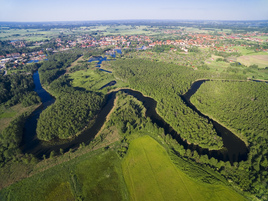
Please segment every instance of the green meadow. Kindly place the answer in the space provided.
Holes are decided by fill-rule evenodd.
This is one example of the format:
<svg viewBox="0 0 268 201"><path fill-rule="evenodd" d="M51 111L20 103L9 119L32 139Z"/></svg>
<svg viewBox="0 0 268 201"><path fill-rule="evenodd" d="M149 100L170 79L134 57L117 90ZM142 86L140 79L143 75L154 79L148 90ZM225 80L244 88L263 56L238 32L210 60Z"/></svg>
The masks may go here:
<svg viewBox="0 0 268 201"><path fill-rule="evenodd" d="M73 80L71 84L75 87L79 87L84 88L88 90L93 90L91 89L97 90L101 88L104 85L108 83L114 79L112 75L108 73L100 71L96 68L97 69L89 69L85 70L77 71L68 75L71 77L69 78Z"/></svg>
<svg viewBox="0 0 268 201"><path fill-rule="evenodd" d="M0 108L0 132L6 128L10 123L13 120L17 117L24 113L25 112L31 112L36 109L39 105L35 105L27 107L23 107L22 104L18 104L8 108L6 108L2 106Z"/></svg>
<svg viewBox="0 0 268 201"><path fill-rule="evenodd" d="M108 83L114 80L115 80L114 76L113 74L97 70L99 69L94 67L93 68L89 68L91 69L77 71L70 74L69 73L69 77L72 81L72 86L76 87L80 87L85 89L88 90L98 90L103 86ZM122 81L118 80L116 80L117 82L115 86L118 87L122 86L123 85ZM106 89L105 87L104 90Z"/></svg>
<svg viewBox="0 0 268 201"><path fill-rule="evenodd" d="M228 186L217 184L209 184L195 181L189 177L177 167L173 163L165 149L162 146L149 136L144 136L131 141L128 152L122 163L124 177L129 191L131 200L145 201L154 200L194 200L205 201L212 200L223 201L229 200L231 201L246 200L243 196L232 190Z"/></svg>
<svg viewBox="0 0 268 201"><path fill-rule="evenodd" d="M128 194L122 174L121 166L121 162L118 156L114 150L107 150L99 149L99 150L85 154L72 160L53 167L43 172L36 174L33 176L20 181L0 191L0 200L9 201L7 200L35 201L46 200L44 201L67 200L112 200L116 201L121 200L128 200ZM52 164L54 159L48 159Z"/></svg>

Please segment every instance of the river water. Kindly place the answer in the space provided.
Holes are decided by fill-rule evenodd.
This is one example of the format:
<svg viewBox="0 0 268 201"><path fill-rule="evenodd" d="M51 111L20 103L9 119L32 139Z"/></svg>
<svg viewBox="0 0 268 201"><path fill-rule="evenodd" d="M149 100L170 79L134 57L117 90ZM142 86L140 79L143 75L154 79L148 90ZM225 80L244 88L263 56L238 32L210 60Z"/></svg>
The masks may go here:
<svg viewBox="0 0 268 201"><path fill-rule="evenodd" d="M88 144L96 135L104 123L105 123L106 117L113 107L115 98L117 92L112 92L106 96L106 101L102 109L98 114L92 127L83 131L80 135L68 140L56 140L49 142L45 142L37 139L36 134L37 119L43 110L50 105L54 103L54 98L43 89L40 83L38 71L33 76L35 86L35 90L41 98L43 104L36 110L33 113L27 120L25 124L24 133L21 148L24 153L30 153L41 159L43 155L48 156L52 150L58 152L62 148L66 153L70 148L75 149L82 143ZM200 154L206 154L210 157L215 157L216 159L233 162L237 161L246 160L247 156L248 150L244 142L237 137L230 131L208 117L204 115L193 106L190 101L190 98L196 91L204 81L197 81L192 86L190 90L182 97L186 105L190 107L200 115L208 119L213 123L215 129L220 136L222 136L224 145L227 149L215 151L211 151L202 148L197 145L189 144L181 138L179 134L157 114L156 109L157 102L153 99L148 97L144 97L141 93L130 89L122 89L120 90L133 96L142 102L146 109L146 116L151 118L152 122L157 124L160 127L164 128L165 134L169 134L187 149L195 150Z"/></svg>

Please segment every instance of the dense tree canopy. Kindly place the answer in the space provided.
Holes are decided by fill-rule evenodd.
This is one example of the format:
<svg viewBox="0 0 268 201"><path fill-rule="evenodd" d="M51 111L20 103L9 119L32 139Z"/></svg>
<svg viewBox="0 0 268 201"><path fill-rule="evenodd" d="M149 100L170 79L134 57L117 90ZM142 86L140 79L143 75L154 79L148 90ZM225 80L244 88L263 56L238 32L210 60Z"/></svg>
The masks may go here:
<svg viewBox="0 0 268 201"><path fill-rule="evenodd" d="M37 138L44 140L50 140L56 137L63 139L72 137L85 127L93 117L100 108L103 100L103 96L97 94L92 92L78 91L73 91L70 93L62 94L56 101L55 103L42 112L38 121L37 128Z"/></svg>
<svg viewBox="0 0 268 201"><path fill-rule="evenodd" d="M203 71L197 73L192 69L175 65L158 62L152 62L147 60L137 59L123 59L112 62L112 64L116 71L117 76L129 83L130 87L140 91L149 96L157 100L157 109L159 113L180 135L190 143L197 144L204 148L215 149L220 149L223 145L222 141L213 128L213 125L186 106L179 95L184 94L190 87L193 81L201 78L212 77L217 78L215 77L221 78L230 76L226 74L212 74L212 75L201 72Z"/></svg>
<svg viewBox="0 0 268 201"><path fill-rule="evenodd" d="M33 91L34 87L34 83L33 80L32 75L20 74L11 74L13 75L1 76L0 77L0 104L5 103L6 106L12 106L18 103L23 103L24 106L27 106L35 104L40 102L40 99L37 94Z"/></svg>
<svg viewBox="0 0 268 201"><path fill-rule="evenodd" d="M48 85L53 81L56 79L65 72L65 69L74 61L79 57L79 53L74 52L70 52L68 53L61 53L50 56L48 61L45 61L41 67L40 67L39 71L41 83L43 85Z"/></svg>
<svg viewBox="0 0 268 201"><path fill-rule="evenodd" d="M196 105L198 109L221 122L229 128L233 129L237 134L248 142L250 149L249 157L246 163L242 162L239 163L239 169L232 172L232 177L236 182L240 183L242 188L245 188L245 182L240 182L246 178L247 178L248 185L251 185L251 191L253 191L261 196L267 195L267 185L268 151L267 147L268 141L268 106L267 102L268 98L268 86L266 83L252 82L236 82L214 81L205 82L191 99L192 102ZM230 174L230 172L224 172L226 175ZM249 174L244 174L246 169Z"/></svg>

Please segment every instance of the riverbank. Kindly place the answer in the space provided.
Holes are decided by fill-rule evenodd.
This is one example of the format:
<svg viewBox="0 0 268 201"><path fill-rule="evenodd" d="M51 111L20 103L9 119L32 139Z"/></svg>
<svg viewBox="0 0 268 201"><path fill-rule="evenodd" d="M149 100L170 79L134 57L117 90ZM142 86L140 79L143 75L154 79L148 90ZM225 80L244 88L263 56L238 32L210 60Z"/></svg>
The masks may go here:
<svg viewBox="0 0 268 201"><path fill-rule="evenodd" d="M190 97L189 97L186 97L190 89L185 93L181 96L183 96L189 99L189 102L200 112L201 112L200 109L195 106L190 100L190 98L199 88L204 82L211 81L218 81L235 82L247 82L251 80L236 80L218 79L197 79L192 83L192 87L195 83L202 82L200 85ZM213 121L217 122L225 128L229 130L236 136L245 143L248 148L249 145L246 137L240 134L239 134L233 129L229 127L228 127L220 121L206 113L202 113L204 112L201 113L208 118L213 120Z"/></svg>

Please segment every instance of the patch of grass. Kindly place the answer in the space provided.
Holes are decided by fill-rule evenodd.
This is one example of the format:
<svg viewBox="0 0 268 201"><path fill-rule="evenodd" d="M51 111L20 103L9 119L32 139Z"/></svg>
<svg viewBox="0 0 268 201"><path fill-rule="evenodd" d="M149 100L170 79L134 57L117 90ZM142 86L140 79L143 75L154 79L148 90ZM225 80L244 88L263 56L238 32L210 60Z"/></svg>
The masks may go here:
<svg viewBox="0 0 268 201"><path fill-rule="evenodd" d="M111 200L109 201L126 200L127 198L127 191L124 183L124 179L122 175L121 164L119 159L117 155L114 151L109 151L95 157L91 159L85 160L78 164L77 165L76 170L77 178L82 186L81 188L83 196L89 200Z"/></svg>
<svg viewBox="0 0 268 201"><path fill-rule="evenodd" d="M0 114L0 119L3 118L11 118L15 116L16 114L16 112L5 112L7 113Z"/></svg>
<svg viewBox="0 0 268 201"><path fill-rule="evenodd" d="M255 52L255 51L251 49L247 49L246 47L240 46L234 46L229 49L234 49L236 50L243 55L267 55L267 53L265 52Z"/></svg>
<svg viewBox="0 0 268 201"><path fill-rule="evenodd" d="M131 141L128 152L122 163L124 177L130 193L131 200L198 200L245 200L245 198L228 187L224 185L213 185L195 181L189 177L173 164L166 151L164 148L149 136L144 136Z"/></svg>
<svg viewBox="0 0 268 201"><path fill-rule="evenodd" d="M14 106L13 106L10 108L6 109L3 107L0 108L0 132L6 128L9 124L12 121L17 117L21 115L22 113L26 112L30 112L36 109L39 105L35 105L28 107L23 107L22 104L18 104Z"/></svg>
<svg viewBox="0 0 268 201"><path fill-rule="evenodd" d="M46 200L48 201L52 200L50 201L59 200L70 201L75 200L74 196L72 194L70 184L69 182L63 182L50 192L49 191L49 195L48 195Z"/></svg>
<svg viewBox="0 0 268 201"><path fill-rule="evenodd" d="M52 200L61 192L65 191L65 193L69 195L70 200L74 200L74 196L70 193L71 191L70 187L65 184L68 179L68 173L63 167L59 166L60 167L53 168L29 178L23 180L8 187L8 188L4 189L0 192L0 196L1 200Z"/></svg>
<svg viewBox="0 0 268 201"><path fill-rule="evenodd" d="M122 81L115 78L113 74L114 73L110 73L99 71L96 67L92 67L92 68L86 70L82 70L74 72L69 74L70 79L72 79L72 86L77 87L85 88L87 90L99 90L101 87L114 80L116 80L117 84L112 87L121 87L126 85L122 82ZM105 69L113 71L110 69L107 63L104 68ZM106 92L107 88L105 88L101 90Z"/></svg>
<svg viewBox="0 0 268 201"><path fill-rule="evenodd" d="M112 148L107 150L103 149L98 149L98 150L86 153L72 160L60 164L38 173L30 177L13 184L6 188L0 191L0 200L32 200L36 201L43 200L116 200L128 200L128 193L125 185L121 167L121 160L117 155L115 149ZM56 158L52 159L48 159L42 162L52 164L57 162Z"/></svg>
<svg viewBox="0 0 268 201"><path fill-rule="evenodd" d="M84 89L90 90L94 89L95 90L99 90L101 87L114 79L112 75L105 72L102 72L95 68L96 69L92 68L94 69L89 69L85 70L77 71L73 73L69 74L70 78L73 79L72 84L72 86L77 87L86 88Z"/></svg>

